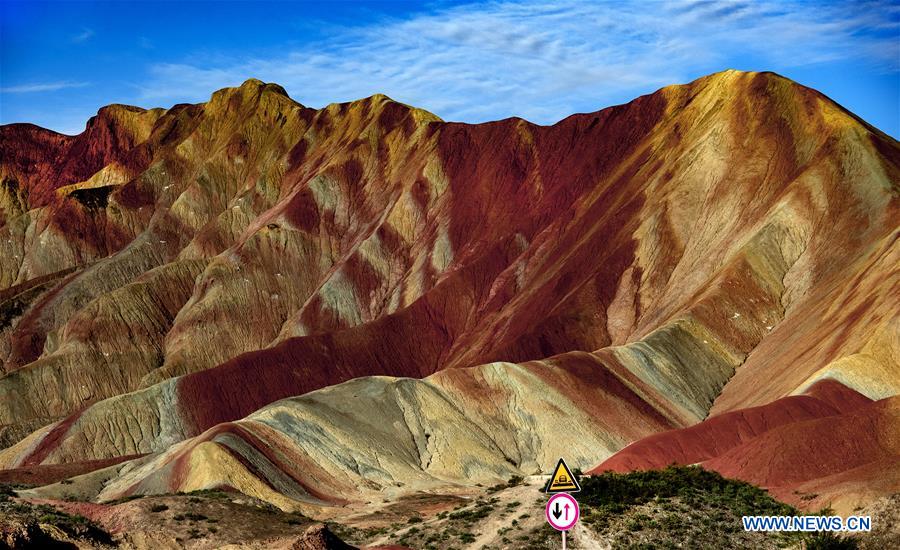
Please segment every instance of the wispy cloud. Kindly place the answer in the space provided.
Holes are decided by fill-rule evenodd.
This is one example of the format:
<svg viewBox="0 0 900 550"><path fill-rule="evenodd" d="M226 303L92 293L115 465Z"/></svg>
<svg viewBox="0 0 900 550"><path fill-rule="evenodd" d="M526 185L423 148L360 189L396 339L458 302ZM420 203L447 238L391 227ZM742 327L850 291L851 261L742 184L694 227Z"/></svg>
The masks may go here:
<svg viewBox="0 0 900 550"><path fill-rule="evenodd" d="M82 43L92 38L95 34L94 30L85 27L82 31L77 34L72 36L71 41L74 43Z"/></svg>
<svg viewBox="0 0 900 550"><path fill-rule="evenodd" d="M360 27L331 28L327 41L307 45L272 58L208 58L153 65L141 91L142 99L155 102L204 100L213 89L237 84L251 76L283 84L296 99L312 107L362 97L379 92L432 111L450 120L480 121L518 115L540 123L552 122L572 112L595 109L617 100L624 101L637 90L683 81L699 73L725 68L723 63L736 58L753 60L763 68L787 68L840 60L857 60L884 71L900 71L900 6L890 1L847 4L681 0L672 2L621 4L566 1L550 4L508 1L444 8L403 19L385 19Z"/></svg>
<svg viewBox="0 0 900 550"><path fill-rule="evenodd" d="M80 88L90 85L86 82L79 82L62 81L58 82L36 83L18 85L0 88L0 93L23 93L48 92L71 88Z"/></svg>

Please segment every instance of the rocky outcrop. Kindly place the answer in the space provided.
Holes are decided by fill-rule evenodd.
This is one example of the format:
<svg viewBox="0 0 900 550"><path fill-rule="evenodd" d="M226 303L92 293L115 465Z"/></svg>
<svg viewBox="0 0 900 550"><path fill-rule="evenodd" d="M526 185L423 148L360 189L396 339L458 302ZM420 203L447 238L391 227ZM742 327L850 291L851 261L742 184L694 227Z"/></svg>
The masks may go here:
<svg viewBox="0 0 900 550"><path fill-rule="evenodd" d="M288 546L289 550L352 550L356 548L347 544L335 535L324 525L319 524L309 527L304 534L296 539L293 543Z"/></svg>

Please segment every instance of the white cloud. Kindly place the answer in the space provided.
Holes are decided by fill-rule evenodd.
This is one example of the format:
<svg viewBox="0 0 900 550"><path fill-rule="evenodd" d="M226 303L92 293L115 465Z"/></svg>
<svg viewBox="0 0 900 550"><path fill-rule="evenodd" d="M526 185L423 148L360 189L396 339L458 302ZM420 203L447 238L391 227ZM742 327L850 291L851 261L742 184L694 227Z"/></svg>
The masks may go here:
<svg viewBox="0 0 900 550"><path fill-rule="evenodd" d="M84 42L88 40L96 34L92 29L84 28L81 32L71 37L71 41L74 43L80 43Z"/></svg>
<svg viewBox="0 0 900 550"><path fill-rule="evenodd" d="M54 91L71 88L78 88L90 85L85 82L77 82L61 81L59 82L37 83L25 84L0 88L0 93L23 93L46 92Z"/></svg>
<svg viewBox="0 0 900 550"><path fill-rule="evenodd" d="M499 2L452 7L401 19L384 19L359 27L332 28L327 41L309 44L273 58L210 58L152 65L149 80L141 88L141 99L152 102L203 101L213 89L236 85L251 76L283 85L297 101L316 107L379 93L430 110L448 120L481 121L517 115L539 123L551 123L572 112L593 110L662 85L684 81L738 59L776 70L837 60L858 60L888 72L900 70L900 6L887 2L840 5L810 3L697 1L620 4L566 1L550 4L531 2Z"/></svg>

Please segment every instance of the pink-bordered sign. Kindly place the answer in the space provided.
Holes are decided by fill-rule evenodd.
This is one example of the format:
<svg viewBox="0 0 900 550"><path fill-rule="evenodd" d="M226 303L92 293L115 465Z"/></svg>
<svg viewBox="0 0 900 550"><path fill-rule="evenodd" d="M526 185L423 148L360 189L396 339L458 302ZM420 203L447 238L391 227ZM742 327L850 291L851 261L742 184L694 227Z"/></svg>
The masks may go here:
<svg viewBox="0 0 900 550"><path fill-rule="evenodd" d="M546 519L551 526L560 531L566 531L572 528L578 520L580 516L580 510L577 501L570 495L566 493L559 493L552 496L547 503L545 510Z"/></svg>

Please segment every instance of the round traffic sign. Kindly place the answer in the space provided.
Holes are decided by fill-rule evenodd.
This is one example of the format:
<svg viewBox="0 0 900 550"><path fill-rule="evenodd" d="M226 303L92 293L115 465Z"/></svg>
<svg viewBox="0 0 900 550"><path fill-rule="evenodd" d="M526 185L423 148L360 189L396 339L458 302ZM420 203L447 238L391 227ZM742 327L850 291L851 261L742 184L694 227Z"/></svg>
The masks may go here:
<svg viewBox="0 0 900 550"><path fill-rule="evenodd" d="M552 496L549 500L546 506L545 513L548 523L554 528L561 531L566 531L572 528L578 520L580 516L580 511L577 501L570 495L566 493L559 493Z"/></svg>

